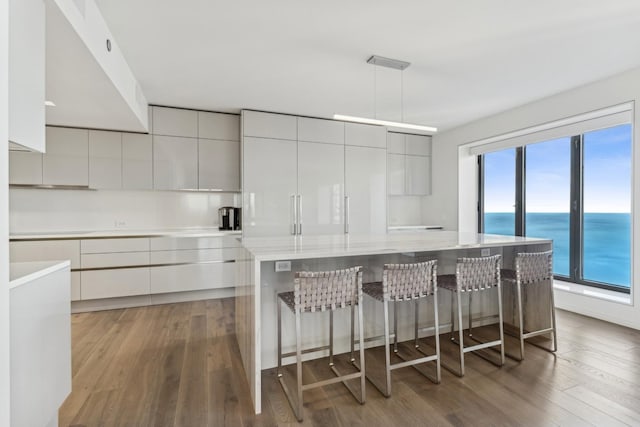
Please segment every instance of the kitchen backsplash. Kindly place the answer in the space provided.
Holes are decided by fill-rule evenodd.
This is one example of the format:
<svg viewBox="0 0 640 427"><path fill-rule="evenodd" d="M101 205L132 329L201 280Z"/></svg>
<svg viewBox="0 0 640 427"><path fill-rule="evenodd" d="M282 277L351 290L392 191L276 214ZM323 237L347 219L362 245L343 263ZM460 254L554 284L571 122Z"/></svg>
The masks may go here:
<svg viewBox="0 0 640 427"><path fill-rule="evenodd" d="M10 233L68 231L106 230L121 229L153 229L199 227L213 227L218 225L218 208L222 206L240 206L240 195L232 193L212 193L157 191L110 191L23 189L10 189Z"/></svg>

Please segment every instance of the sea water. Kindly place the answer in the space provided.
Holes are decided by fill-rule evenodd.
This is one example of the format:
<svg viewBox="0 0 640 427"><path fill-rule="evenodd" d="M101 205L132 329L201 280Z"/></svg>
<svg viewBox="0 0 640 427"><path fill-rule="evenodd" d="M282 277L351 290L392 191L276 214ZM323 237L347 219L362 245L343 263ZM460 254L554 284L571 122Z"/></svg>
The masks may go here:
<svg viewBox="0 0 640 427"><path fill-rule="evenodd" d="M630 287L631 218L629 213L585 213L583 223L583 258L583 279L626 287ZM569 213L526 213L526 236L531 237L547 238L553 240L554 258L554 275L569 276ZM492 234L513 235L515 228L515 213L485 213L485 233Z"/></svg>

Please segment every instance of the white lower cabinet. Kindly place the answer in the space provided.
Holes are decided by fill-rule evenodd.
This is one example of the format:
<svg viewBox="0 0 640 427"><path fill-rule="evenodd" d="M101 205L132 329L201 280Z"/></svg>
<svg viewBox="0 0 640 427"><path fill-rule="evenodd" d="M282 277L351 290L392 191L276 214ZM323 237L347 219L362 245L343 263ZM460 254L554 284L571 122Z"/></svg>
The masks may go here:
<svg viewBox="0 0 640 427"><path fill-rule="evenodd" d="M71 272L71 301L77 301L81 300L81 273L76 271L77 272Z"/></svg>
<svg viewBox="0 0 640 427"><path fill-rule="evenodd" d="M159 267L155 267L151 269L151 294L161 293L189 291L231 287L235 286L235 263L229 262L211 263L193 264Z"/></svg>
<svg viewBox="0 0 640 427"><path fill-rule="evenodd" d="M150 292L150 267L144 267L142 268L129 268L87 271L81 271L81 299L86 300L119 297L142 295L148 295Z"/></svg>

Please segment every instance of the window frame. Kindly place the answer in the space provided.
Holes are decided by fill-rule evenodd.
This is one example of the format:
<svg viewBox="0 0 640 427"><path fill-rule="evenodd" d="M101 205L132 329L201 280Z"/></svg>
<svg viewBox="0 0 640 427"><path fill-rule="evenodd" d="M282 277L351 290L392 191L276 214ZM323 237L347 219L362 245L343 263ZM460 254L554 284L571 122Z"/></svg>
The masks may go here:
<svg viewBox="0 0 640 427"><path fill-rule="evenodd" d="M558 280L627 294L631 292L632 279L629 287L590 280L584 280L583 275L583 268L584 250L583 246L584 234L584 134L591 131L585 131L577 135L570 135L570 145L571 149L570 164L570 200L569 233L569 268L570 276L558 275L554 274L554 279ZM515 223L514 236L526 236L526 148L528 144L516 147L515 166ZM484 176L485 172L484 153L478 154L478 233L484 233L484 194ZM632 144L633 146L633 132L631 132ZM631 247L633 247L633 237Z"/></svg>

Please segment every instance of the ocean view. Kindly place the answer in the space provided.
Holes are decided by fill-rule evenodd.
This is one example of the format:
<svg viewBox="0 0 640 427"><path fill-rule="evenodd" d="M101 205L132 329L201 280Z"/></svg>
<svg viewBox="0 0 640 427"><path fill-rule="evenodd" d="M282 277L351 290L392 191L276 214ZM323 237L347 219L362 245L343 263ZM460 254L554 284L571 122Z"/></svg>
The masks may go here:
<svg viewBox="0 0 640 427"><path fill-rule="evenodd" d="M583 275L585 280L608 283L625 287L630 287L630 246L631 218L629 213L584 213L584 268ZM554 243L554 274L569 276L569 213L526 213L526 236L552 239ZM515 227L515 214L487 212L484 217L485 225L485 233L494 234L513 235Z"/></svg>

